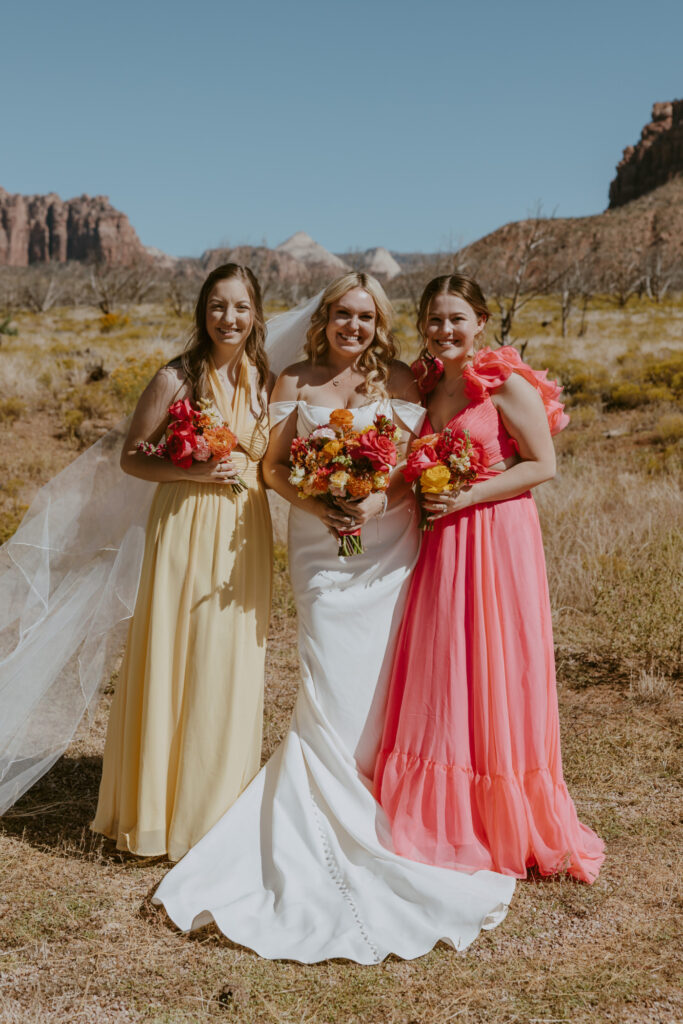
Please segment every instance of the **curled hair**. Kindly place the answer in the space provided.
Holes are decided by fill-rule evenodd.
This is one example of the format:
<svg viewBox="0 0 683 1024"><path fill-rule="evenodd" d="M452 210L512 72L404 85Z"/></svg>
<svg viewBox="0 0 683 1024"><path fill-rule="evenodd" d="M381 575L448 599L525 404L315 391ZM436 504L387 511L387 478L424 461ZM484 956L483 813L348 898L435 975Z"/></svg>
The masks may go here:
<svg viewBox="0 0 683 1024"><path fill-rule="evenodd" d="M368 348L363 351L357 362L358 369L364 373L365 381L361 389L363 393L379 399L388 397L387 386L391 362L397 357L397 347L391 331L393 309L380 283L373 276L360 272L348 272L332 281L324 291L319 304L311 317L305 349L306 355L314 364L323 359L330 347L326 334L331 305L341 299L346 293L355 288L362 288L372 297L376 312L375 336Z"/></svg>
<svg viewBox="0 0 683 1024"><path fill-rule="evenodd" d="M421 297L418 312L416 325L420 336L424 337L425 329L431 303L436 295L449 294L459 296L471 306L477 316L489 319L490 313L483 293L479 285L474 279L458 274L439 276L431 280L426 286Z"/></svg>
<svg viewBox="0 0 683 1024"><path fill-rule="evenodd" d="M265 348L266 331L260 286L255 276L249 267L234 263L226 263L215 268L206 278L201 288L195 308L192 334L178 362L195 399L209 395L209 370L213 344L206 328L207 307L210 294L216 284L221 280L236 279L242 281L248 291L253 313L253 326L245 344L245 352L251 363L256 367L258 379L259 422L268 414L264 396L269 376L269 368Z"/></svg>

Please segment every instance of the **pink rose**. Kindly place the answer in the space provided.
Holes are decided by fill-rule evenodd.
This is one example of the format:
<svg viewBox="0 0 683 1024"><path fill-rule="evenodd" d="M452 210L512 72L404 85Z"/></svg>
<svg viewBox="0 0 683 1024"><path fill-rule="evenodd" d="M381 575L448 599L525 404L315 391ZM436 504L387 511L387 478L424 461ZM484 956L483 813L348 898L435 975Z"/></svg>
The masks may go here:
<svg viewBox="0 0 683 1024"><path fill-rule="evenodd" d="M375 471L385 472L396 465L397 457L396 449L392 440L373 429L360 435L351 455L355 460L367 458Z"/></svg>
<svg viewBox="0 0 683 1024"><path fill-rule="evenodd" d="M433 447L429 445L424 445L409 454L406 465L402 471L406 481L411 482L419 478L423 471L439 464L439 460Z"/></svg>
<svg viewBox="0 0 683 1024"><path fill-rule="evenodd" d="M205 438L201 435L197 435L195 439L195 447L193 453L193 457L195 461L205 462L212 458L212 451Z"/></svg>

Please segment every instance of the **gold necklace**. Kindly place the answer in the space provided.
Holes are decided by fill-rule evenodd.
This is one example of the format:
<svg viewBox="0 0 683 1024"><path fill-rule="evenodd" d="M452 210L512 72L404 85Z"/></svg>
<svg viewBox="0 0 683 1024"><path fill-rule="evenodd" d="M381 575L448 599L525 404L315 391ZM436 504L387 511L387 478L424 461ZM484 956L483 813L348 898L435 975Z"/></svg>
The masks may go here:
<svg viewBox="0 0 683 1024"><path fill-rule="evenodd" d="M352 370L352 367L346 367L333 377L330 382L333 387L337 388L341 386L343 381L342 382L343 375Z"/></svg>

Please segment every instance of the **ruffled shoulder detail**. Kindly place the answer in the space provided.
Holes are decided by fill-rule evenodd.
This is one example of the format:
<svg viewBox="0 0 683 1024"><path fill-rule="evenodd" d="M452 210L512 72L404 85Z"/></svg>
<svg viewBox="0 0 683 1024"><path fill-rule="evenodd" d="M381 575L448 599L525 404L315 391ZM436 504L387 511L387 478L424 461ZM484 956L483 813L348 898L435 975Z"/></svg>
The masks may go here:
<svg viewBox="0 0 683 1024"><path fill-rule="evenodd" d="M487 348L483 349L476 354L471 364L464 369L463 373L466 395L471 399L482 399L503 385L514 371L526 379L540 393L547 415L551 435L555 435L567 426L570 417L564 412L564 404L558 400L562 392L562 388L556 381L547 379L548 370L536 371L522 360L517 350L511 346L504 346L494 351Z"/></svg>

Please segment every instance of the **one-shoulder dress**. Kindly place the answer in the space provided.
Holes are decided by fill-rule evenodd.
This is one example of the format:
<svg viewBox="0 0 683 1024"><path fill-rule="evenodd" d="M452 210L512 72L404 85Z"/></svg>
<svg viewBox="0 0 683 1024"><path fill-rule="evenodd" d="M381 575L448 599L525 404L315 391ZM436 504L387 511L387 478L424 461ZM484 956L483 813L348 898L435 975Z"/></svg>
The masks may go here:
<svg viewBox="0 0 683 1024"><path fill-rule="evenodd" d="M391 851L387 820L372 795L370 778L381 735L386 687L392 652L419 543L414 496L407 495L363 528L364 553L343 559L337 556L337 543L318 519L292 505L289 521L290 574L298 612L301 685L288 734L264 768L220 821L163 880L155 895L178 927L191 930L213 920L226 936L268 958L289 958L307 963L335 957L376 964L392 952L407 959L420 956L442 938L460 949L504 918L514 887L513 879L487 871L463 874L405 860ZM329 421L330 408L291 402L271 405L271 425L297 411L297 434L303 436ZM394 400L384 411L412 430L419 429L424 413L417 405ZM355 427L370 427L380 406L374 402L353 411Z"/></svg>
<svg viewBox="0 0 683 1024"><path fill-rule="evenodd" d="M579 821L562 772L551 616L543 546L536 507L530 492L510 499L483 503L439 519L425 535L411 584L390 680L383 739L375 771L375 792L390 820L394 847L400 854L426 863L467 871L487 869L522 878L532 864L544 875L564 871L589 883L595 879L605 855L602 840ZM506 347L494 352L484 349L464 371L468 404L447 424L456 434L468 431L472 440L482 445L490 468L514 454L514 445L489 396L514 372L520 373L541 393L553 434L566 424L556 385L523 363L515 349ZM497 471L487 468L478 479L492 477ZM433 432L427 419L422 434Z"/></svg>
<svg viewBox="0 0 683 1024"><path fill-rule="evenodd" d="M247 487L239 494L229 486L187 481L159 483L149 513L140 583L126 650L110 712L98 806L91 828L115 840L119 848L147 856L167 854L170 860L179 860L216 822L258 772L261 751L265 648L271 597L272 547L270 516L259 465L267 447L268 426L254 418L247 360L244 356L232 404L213 370L209 376L214 402L240 442L232 457Z"/></svg>

